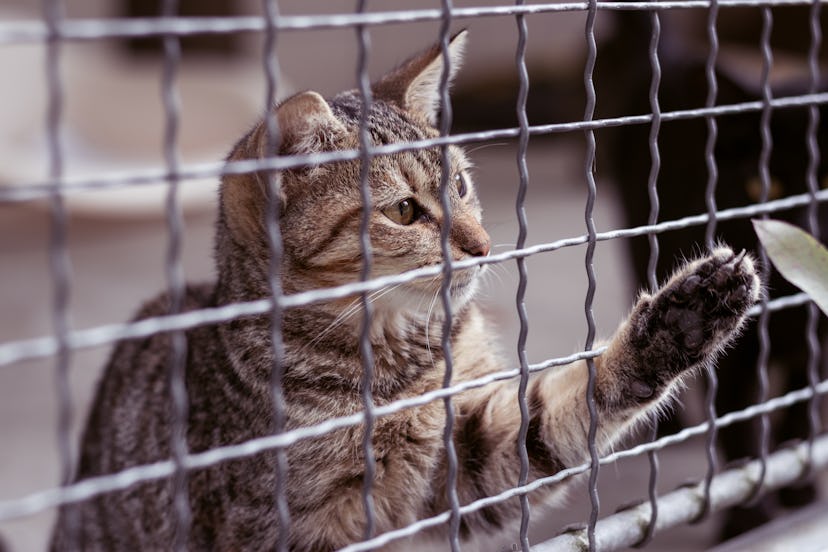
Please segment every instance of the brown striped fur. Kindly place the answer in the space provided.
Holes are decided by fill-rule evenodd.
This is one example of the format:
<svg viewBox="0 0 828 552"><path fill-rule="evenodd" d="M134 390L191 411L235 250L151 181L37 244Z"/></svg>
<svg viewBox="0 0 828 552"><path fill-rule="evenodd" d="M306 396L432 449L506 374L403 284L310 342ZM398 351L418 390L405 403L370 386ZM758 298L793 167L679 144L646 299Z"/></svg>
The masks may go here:
<svg viewBox="0 0 828 552"><path fill-rule="evenodd" d="M290 527L279 527L275 506L275 457L271 451L189 472L187 491L191 516L186 541L192 550L271 550L284 530L291 550L316 552L338 548L364 538L362 425L299 441L288 448L287 501L291 516ZM600 449L606 450L637 420L666 401L680 377L711 361L742 323L760 288L750 259L720 247L706 259L687 264L658 293L643 296L596 362ZM270 434L274 423L270 380L274 362L270 317L256 316L187 331L188 449L197 452ZM279 265L282 289L289 294L356 281L362 266L359 228L361 215L360 160L291 169L275 175L283 252ZM85 432L78 479L170 457L169 336L159 334L119 344L107 368ZM362 411L362 361L358 344L363 321L359 298L351 297L284 310L282 326L286 428L294 429ZM387 275L441 263L440 151L433 148L375 157L370 165L372 276ZM376 419L372 439L376 471L372 489L378 534L447 510L447 461L443 441L445 406L438 400ZM370 338L374 358L373 401L379 405L440 389L444 375L440 278L436 276L373 292ZM222 184L216 243L217 284L188 289L186 309L209 307L270 296L266 206L268 199L267 174L226 175ZM461 505L500 492L517 484L519 413L516 382L504 381L455 395L454 439L459 467L457 490ZM171 548L176 530L171 480L143 483L63 508L53 543L54 550L159 550ZM587 460L586 368L582 362L534 375L526 392L530 415L527 440L531 480ZM439 48L431 48L376 83L367 125L374 145L433 137L442 60ZM357 148L360 96L351 90L328 100L311 91L298 94L275 108L283 155ZM452 291L454 383L506 368L496 352L494 333L475 305L474 294L482 267L455 272ZM449 147L451 219L450 250L455 260L488 254L489 238L481 224L481 212L461 148ZM513 499L462 517L461 535L499 530L520 514ZM263 121L237 144L229 159L258 159L269 155L266 126ZM410 224L400 224L387 215L405 199L416 201L419 216ZM532 493L532 503L554 503L566 484ZM166 313L169 303L163 296L144 307L138 318ZM466 35L453 38L451 68L456 71ZM81 523L70 532L70 511Z"/></svg>

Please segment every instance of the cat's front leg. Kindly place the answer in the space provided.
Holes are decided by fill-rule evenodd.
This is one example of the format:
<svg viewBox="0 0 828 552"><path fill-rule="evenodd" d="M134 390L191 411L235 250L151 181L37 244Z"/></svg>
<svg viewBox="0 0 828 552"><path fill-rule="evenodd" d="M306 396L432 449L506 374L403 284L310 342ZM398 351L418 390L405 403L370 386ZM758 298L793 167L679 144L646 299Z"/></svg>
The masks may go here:
<svg viewBox="0 0 828 552"><path fill-rule="evenodd" d="M761 287L753 262L745 253L736 254L727 247L717 248L709 257L685 265L654 295L643 294L628 319L610 342L607 350L597 361L598 366L595 397L599 409L607 413L637 412L664 399L679 380L695 368L709 365L734 337L746 319L747 311L758 299Z"/></svg>
<svg viewBox="0 0 828 552"><path fill-rule="evenodd" d="M761 287L752 259L744 253L738 254L722 246L706 258L686 264L661 288L651 295L643 294L628 318L609 342L606 351L595 359L596 377L594 396L598 423L597 446L600 453L609 449L638 420L644 419L649 412L666 404L672 391L681 379L701 367L711 365L718 353L735 337L746 318L749 309L759 297ZM527 395L531 418L527 445L533 465L542 466L544 461L558 469L575 466L588 460L587 433L589 414L586 401L588 375L584 362L544 374L531 382ZM548 467L535 473L539 476L555 472Z"/></svg>
<svg viewBox="0 0 828 552"><path fill-rule="evenodd" d="M707 258L687 264L656 293L642 295L631 314L608 344L607 350L595 359L596 381L594 396L598 424L597 447L601 454L622 437L634 422L665 403L679 380L701 366L709 365L737 332L760 293L760 284L752 260L744 254L735 254L728 248L718 248ZM514 486L519 474L518 431L522 421L514 385L505 382L465 393L456 399L458 414L455 426L458 460L458 492L462 504L493 495ZM529 417L525 444L530 467L529 480L551 475L563 469L580 465L589 460L588 443L589 412L587 406L588 371L584 361L543 372L530 379L526 395ZM506 520L520 516L517 502L502 502L463 517L460 534L497 529ZM567 487L566 483L531 494L531 499L550 503ZM449 506L444 501L434 504L436 514Z"/></svg>

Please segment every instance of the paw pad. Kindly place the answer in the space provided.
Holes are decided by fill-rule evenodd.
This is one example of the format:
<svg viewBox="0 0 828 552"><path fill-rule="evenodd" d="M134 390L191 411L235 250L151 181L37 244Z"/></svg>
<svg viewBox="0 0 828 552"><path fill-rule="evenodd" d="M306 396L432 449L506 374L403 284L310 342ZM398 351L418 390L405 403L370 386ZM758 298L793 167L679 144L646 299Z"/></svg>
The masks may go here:
<svg viewBox="0 0 828 552"><path fill-rule="evenodd" d="M707 258L687 264L653 297L648 308L640 312L643 320L639 322L638 328L646 328L646 337L639 344L653 360L670 367L670 372L675 374L702 362L730 340L743 321L747 311L757 299L760 286L752 260L745 253L735 254L728 248L720 248Z"/></svg>

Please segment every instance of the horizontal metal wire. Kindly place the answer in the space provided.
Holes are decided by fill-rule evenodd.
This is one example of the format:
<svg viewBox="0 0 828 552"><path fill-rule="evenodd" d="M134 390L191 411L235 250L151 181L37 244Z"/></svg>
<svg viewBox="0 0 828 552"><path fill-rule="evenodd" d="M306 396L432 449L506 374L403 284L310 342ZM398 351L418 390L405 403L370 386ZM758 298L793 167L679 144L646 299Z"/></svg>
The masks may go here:
<svg viewBox="0 0 828 552"><path fill-rule="evenodd" d="M0 45L57 40L89 40L126 37L263 31L267 24L261 17L167 18L62 20L50 33L40 21L0 23ZM303 156L277 157L262 160L184 165L172 175L165 168L97 176L64 178L0 188L0 202L19 202L49 197L59 186L61 194L163 182L173 177L179 181L266 170L283 170L303 166L358 159L361 152L353 150ZM266 299L121 324L105 325L69 333L65 341L72 350L174 330L181 330L272 312L273 301ZM163 461L0 502L0 520L12 519L172 475L176 469L173 461ZM183 457L185 469L197 469L283 447L364 422L364 413L331 419L317 425ZM281 16L269 22L279 31L442 20L445 10L408 10L395 12L309 16ZM276 301L281 309L363 293L391 285L437 275L444 269L439 265L392 276L281 297ZM511 369L376 408L373 413L377 418L479 387L519 377L520 369ZM783 408L828 392L828 380L716 419L713 424L719 428ZM452 135L429 140L378 147L374 154L385 155L429 147L518 137L520 127ZM587 10L588 2L451 9L451 17L461 18ZM650 123L654 116L647 114L595 120L528 126L529 135L544 135ZM649 503L631 511L600 520L596 529L602 549L608 533L612 536L615 547L637 543L642 535L618 529L617 525L643 519L635 528L647 527ZM55 355L59 342L52 336L0 344L0 367L23 360ZM459 513L470 513L588 471L591 465L585 464L462 506ZM587 243L589 236L583 235L453 264L456 269L507 261ZM708 223L710 213L638 227L595 234L598 241L659 233ZM812 196L804 194L776 201L714 212L712 219L723 220L749 217L807 205ZM708 421L664 438L602 457L601 465L677 444L709 430ZM766 104L754 102L660 113L661 122L761 111ZM450 512L446 512L344 549L351 551L371 549L449 521ZM657 528L692 520L699 491L683 490L658 499L660 504L681 493L682 505L664 508ZM653 10L709 8L712 2L691 0L668 2L609 2L597 4L602 10ZM779 98L769 102L773 109L828 104L828 92ZM725 0L717 3L719 7L813 5L811 0ZM604 347L528 366L530 373L601 355ZM770 301L767 308L772 311L807 304L810 299L803 293ZM782 475L780 486L797 478L796 462L787 461L787 475ZM739 502L741 495L730 491L725 499L714 502L714 508ZM773 462L785 452L770 455L767 486L775 485ZM714 477L713 490L727 483L731 471ZM556 545L577 536L566 535L533 550ZM818 202L828 201L828 190L815 194ZM822 437L813 442L815 447L827 446ZM821 460L822 448L815 448L814 459ZM747 468L739 471L739 478L749 473Z"/></svg>
<svg viewBox="0 0 828 552"><path fill-rule="evenodd" d="M0 23L0 44L32 42L43 42L51 36L63 40L89 40L169 35L180 36L204 34L264 32L268 24L262 16L170 17L115 19L72 19L60 21L55 27L53 35L41 21L16 21ZM272 26L276 31L346 28L362 25L369 26L442 20L447 13L440 9L421 9L366 13L306 15L280 15L272 20ZM452 19L458 19L560 12L587 11L588 2L563 2L516 6L503 6L452 8L449 12ZM598 2L597 9L612 11L696 9L706 9L712 5L708 0L682 0L657 2ZM747 7L812 5L810 0L723 0L717 3L721 7ZM823 5L827 0L819 0Z"/></svg>
<svg viewBox="0 0 828 552"><path fill-rule="evenodd" d="M0 45L51 41L81 41L115 38L252 32L335 28L444 20L447 11L422 9L368 13L283 16L267 21L260 17L182 17L64 20L49 28L40 21L0 22ZM22 202L83 191L137 186L174 180L182 181L359 159L362 154L358 149L318 154L233 162L183 165L174 173L162 168L96 176L64 177L0 188L0 202ZM274 301L265 299L120 324L103 325L62 335L60 341L52 336L0 343L0 366L56 354L63 343L71 350L110 344L118 341L271 313ZM0 521L30 515L63 504L78 502L136 484L173 476L177 468L173 461L161 461L0 502ZM185 470L198 469L284 447L340 429L365 423L363 411L353 415L333 418L319 424L178 458ZM719 221L772 213L809 204L813 196L804 194L762 204L723 210L660 223L594 234L597 241L648 235ZM441 274L442 264L407 273L280 297L276 301L279 310L344 297ZM744 103L660 113L660 123L759 111L769 105L775 109L828 104L828 92ZM636 544L650 517L650 503L600 520L595 529L601 550ZM381 417L497 382L519 378L521 371L517 367L372 409L372 416ZM828 392L828 379L813 385L715 419L713 426L723 427L797 404ZM588 10L588 1L528 5L458 8L448 10L455 19ZM371 155L387 155L423 148L519 137L520 127L461 134L376 148ZM755 465L715 475L712 485L713 509L737 503L750 493ZM658 529L692 520L699 510L700 490L683 489L659 498ZM603 119L529 126L523 131L535 136L652 123L653 115L647 114ZM467 514L589 471L589 462L462 506L459 514ZM794 481L805 468L803 446L793 451L784 451L768 456L768 474L763 483L768 489ZM454 269L502 262L588 243L589 237L584 235L513 250L485 258L452 263ZM709 431L709 421L672 435L600 458L600 465L658 450ZM344 548L349 551L368 550L447 522L451 514L447 512ZM597 10L662 10L711 8L711 0L654 2L598 2ZM715 3L719 7L763 7L813 5L813 0L723 0ZM527 366L532 373L601 355L606 348L593 349ZM580 548L585 544L581 534L567 534L532 548L539 551ZM828 463L828 436L813 440L813 467L823 469ZM766 309L774 311L809 303L806 293L770 300ZM815 194L818 202L828 201L828 189ZM749 312L758 315L758 307Z"/></svg>
<svg viewBox="0 0 828 552"><path fill-rule="evenodd" d="M187 329L268 313L273 308L270 298L236 303L225 306L196 310L180 314L154 317L134 322L110 324L69 332L67 343L72 350L104 345L124 339L146 337L160 332ZM399 274L381 277L362 282L355 282L334 287L318 289L280 297L278 301L281 308L289 308L346 297L420 279L440 275L443 265L433 265ZM58 344L54 335L8 342L0 344L0 367L24 360L45 357L55 354ZM582 235L478 258L472 258L451 263L457 269L502 262L587 243L588 236ZM601 241L641 236L702 225L710 219L708 213L655 224L596 233L596 240ZM716 213L717 220L723 221L777 212L806 205L811 201L811 194L801 194L765 203L723 210ZM828 190L821 190L815 196L818 202L828 202ZM799 293L794 301L807 301L807 296ZM791 306L781 301L779 309Z"/></svg>
<svg viewBox="0 0 828 552"><path fill-rule="evenodd" d="M823 470L828 468L828 435L823 435L814 439L810 452L807 443L780 450L767 456L765 478L760 478L761 462L757 459L740 468L725 470L713 478L710 489L711 500L710 511L719 511L747 500L755 487L761 482L763 490L774 490L795 482L811 468ZM637 506L618 512L599 521L596 527L596 537L599 551L617 550L635 545L641 538L650 516L650 503L643 503ZM659 531L681 524L691 522L701 511L704 499L704 487L700 484L692 486L683 486L658 498L659 516L657 527ZM584 529L565 533L531 548L533 552L582 551L587 543ZM808 459L811 451L812 463Z"/></svg>
<svg viewBox="0 0 828 552"><path fill-rule="evenodd" d="M82 191L131 187L168 181L172 176L181 181L250 173L261 171L276 171L360 159L360 150L339 150L332 152L274 157L258 160L183 164L174 176L163 168L129 171L92 176L65 177L60 180L35 181L0 187L0 202L12 202L29 201L49 196L57 186L65 194ZM457 134L429 139L378 146L372 149L373 156L382 156L451 144L459 145L485 141L519 137L520 127L508 128ZM648 123L652 121L652 114L637 115L563 123L556 123L528 126L529 134L537 136ZM763 101L751 101L705 108L698 108L665 112L661 114L661 123L714 116L724 116L762 111ZM770 102L773 108L780 109L828 104L828 92L775 98Z"/></svg>
<svg viewBox="0 0 828 552"><path fill-rule="evenodd" d="M461 514L465 515L481 509L534 491L546 486L561 482L566 479L590 471L590 463L585 463L579 466L562 470L554 475L536 480L526 485L511 488L501 493L474 501L460 508ZM715 420L715 425L721 428L765 413L769 413L805 401L815 395L812 387L792 392L759 405L755 405L740 411L730 413ZM704 434L708 429L709 421L671 435L644 444L607 455L600 459L600 465L610 464L622 459L640 455L650 451L659 450L671 445L685 441L694 436ZM354 552L369 550L399 539L414 535L445 522L448 518L448 511L439 515L419 521L404 528L386 533L371 540L346 547L342 551ZM816 395L828 394L828 380L824 380L816 386Z"/></svg>
<svg viewBox="0 0 828 552"><path fill-rule="evenodd" d="M67 486L33 493L20 498L0 501L0 521L27 516L64 504L82 501L105 493L124 489L132 485L168 477L174 473L175 467L172 461L163 461L129 468L114 474L89 478ZM364 416L358 413L351 416L331 419L311 427L295 429L282 434L254 439L240 444L215 448L207 451L186 456L183 463L187 469L197 469L291 445L301 440L320 436L340 428L362 424ZM715 420L716 427L723 427L805 401L816 395L828 395L828 380L823 380L815 386L801 389L739 411L732 412ZM519 377L520 369L513 369L409 399L394 402L374 409L375 417L387 416L404 409L442 398L448 393L456 393L498 381ZM586 463L524 485L511 488L501 493L475 501L460 508L460 513L464 515L561 481L589 470L590 464ZM600 463L606 464L685 441L708 430L708 421L663 438L610 454L601 458ZM444 522L449 518L449 511L439 515L425 519L401 529L386 533L368 541L348 547L344 550L367 550L416 533ZM600 354L603 349L579 353L551 365L568 364L576 360ZM534 372L547 368L549 362L530 366L530 371Z"/></svg>
<svg viewBox="0 0 828 552"><path fill-rule="evenodd" d="M125 488L139 481L147 481L164 477L172 473L172 462L162 461L156 463L130 468L116 474L88 479L63 489L68 490L69 494L61 494L59 488L32 494L22 499L0 501L0 520L29 515L50 507L70 502L75 502L111 491ZM189 468L207 467L221 461L246 457L268 450L289 446L301 440L322 436L338 429L362 424L365 420L362 412L352 415L333 418L312 426L296 429L273 436L259 438L239 444L216 448L189 456L184 463ZM413 397L396 401L374 408L375 417L386 416L406 409L424 405L465 391L485 386L495 382L518 378L521 370L516 368L495 373ZM606 348L600 347L593 350L529 365L528 370L532 373L567 364L602 354Z"/></svg>

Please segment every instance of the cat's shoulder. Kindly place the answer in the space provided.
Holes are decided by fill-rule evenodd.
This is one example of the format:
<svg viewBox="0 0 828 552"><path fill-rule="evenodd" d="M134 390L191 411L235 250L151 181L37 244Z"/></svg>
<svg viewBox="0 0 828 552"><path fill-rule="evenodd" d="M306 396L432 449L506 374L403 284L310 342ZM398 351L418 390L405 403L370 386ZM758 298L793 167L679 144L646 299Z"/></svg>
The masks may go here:
<svg viewBox="0 0 828 552"><path fill-rule="evenodd" d="M119 342L113 351L105 372L104 380L121 378L115 374L128 374L129 381L147 377L148 373L165 369L170 350L170 332L156 330L148 335L125 339ZM131 320L132 324L150 323L151 319L171 314L171 301L169 293L163 293L145 302ZM180 311L187 312L211 306L213 302L213 286L208 284L186 285ZM198 330L190 330L189 335Z"/></svg>
<svg viewBox="0 0 828 552"><path fill-rule="evenodd" d="M186 285L180 312L186 312L212 306L214 302L214 285L207 283L201 284L190 284ZM163 316L171 313L171 300L169 292L165 292L145 302L140 308L134 316L132 320L137 321L158 316Z"/></svg>

